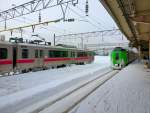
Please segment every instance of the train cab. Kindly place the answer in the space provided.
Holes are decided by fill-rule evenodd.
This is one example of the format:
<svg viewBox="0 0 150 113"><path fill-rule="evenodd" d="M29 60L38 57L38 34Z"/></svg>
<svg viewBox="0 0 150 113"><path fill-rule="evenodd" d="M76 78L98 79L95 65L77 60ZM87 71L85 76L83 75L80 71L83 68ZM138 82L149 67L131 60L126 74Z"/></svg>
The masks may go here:
<svg viewBox="0 0 150 113"><path fill-rule="evenodd" d="M127 65L128 60L127 57L127 51L124 49L120 47L118 47L114 48L114 49L111 53L111 60L112 68L115 69L120 69L124 67L126 65Z"/></svg>
<svg viewBox="0 0 150 113"><path fill-rule="evenodd" d="M1 42L0 40L0 72L1 74L6 73L13 71L13 68L15 65L14 59L15 61L14 52L15 52L14 48L14 44L7 42Z"/></svg>

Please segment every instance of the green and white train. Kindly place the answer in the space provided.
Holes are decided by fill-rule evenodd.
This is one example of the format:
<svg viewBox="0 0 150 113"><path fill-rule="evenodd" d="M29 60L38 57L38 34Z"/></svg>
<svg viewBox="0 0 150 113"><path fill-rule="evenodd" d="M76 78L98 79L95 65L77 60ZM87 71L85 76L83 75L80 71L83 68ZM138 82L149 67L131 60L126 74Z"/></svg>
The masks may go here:
<svg viewBox="0 0 150 113"><path fill-rule="evenodd" d="M136 53L133 52L133 51L125 49L121 47L117 47L113 49L110 56L111 56L111 62L113 69L120 69L124 67L136 59L137 57Z"/></svg>

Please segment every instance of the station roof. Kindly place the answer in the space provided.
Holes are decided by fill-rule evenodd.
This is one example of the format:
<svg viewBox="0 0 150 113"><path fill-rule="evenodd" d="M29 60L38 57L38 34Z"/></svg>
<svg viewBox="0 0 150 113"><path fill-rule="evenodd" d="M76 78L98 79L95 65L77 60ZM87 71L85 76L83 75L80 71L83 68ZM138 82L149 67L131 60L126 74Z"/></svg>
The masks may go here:
<svg viewBox="0 0 150 113"><path fill-rule="evenodd" d="M126 36L131 43L130 43L131 45L136 47L139 45L145 49L148 48L148 44L150 37L150 0L100 0L100 1L105 8L115 21L120 29Z"/></svg>

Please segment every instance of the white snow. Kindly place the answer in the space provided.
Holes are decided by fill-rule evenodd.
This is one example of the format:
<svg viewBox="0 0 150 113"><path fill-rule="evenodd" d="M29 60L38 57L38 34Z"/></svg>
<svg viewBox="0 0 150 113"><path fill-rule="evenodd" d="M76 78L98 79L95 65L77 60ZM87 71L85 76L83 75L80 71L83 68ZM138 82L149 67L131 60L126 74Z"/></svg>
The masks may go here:
<svg viewBox="0 0 150 113"><path fill-rule="evenodd" d="M2 112L5 113L9 113L10 111L14 111L18 109L22 108L27 105L36 102L34 101L39 101L40 99L45 98L52 93L56 92L54 93L58 92L56 91L51 91L53 87L56 90L60 90L61 92L60 86L61 88L62 84L67 83L67 85L70 80L71 84L69 85L73 84L72 81L77 79L81 80L84 78L81 77L87 77L91 76L95 73L99 72L101 69L105 69L106 70L110 65L109 60L108 62L109 57L96 56L96 61L91 64L83 65L74 65L70 67L61 68L57 69L52 69L44 71L34 72L24 74L13 76L9 76L0 78L0 102L4 102L2 103L0 103L0 110L4 111ZM56 89L56 86L59 86L58 89ZM50 91L50 92L47 91L51 90ZM81 78L82 78L82 79L78 79ZM9 110L8 108L9 106Z"/></svg>
<svg viewBox="0 0 150 113"><path fill-rule="evenodd" d="M80 77L85 76L85 74L91 73L97 70L102 68L107 67L110 65L109 60L108 61L109 57L107 56L97 56L96 55L95 60L92 64L80 65L73 65L70 67L61 68L57 69L52 69L44 71L34 72L32 72L24 74L20 74L20 75L4 77L0 78L0 97L5 96L9 94L10 94L23 90L30 88L36 87L39 85L41 85L47 83L51 84L51 88L54 84L54 86L57 84L63 83L70 80Z"/></svg>
<svg viewBox="0 0 150 113"><path fill-rule="evenodd" d="M87 98L73 109L70 113L150 113L150 71L144 68L143 64L140 64L136 62L130 65L121 71L115 76L99 88Z"/></svg>
<svg viewBox="0 0 150 113"><path fill-rule="evenodd" d="M95 56L94 64L98 64L102 65L100 64L104 65L104 64L108 65L109 64L110 66L110 56Z"/></svg>

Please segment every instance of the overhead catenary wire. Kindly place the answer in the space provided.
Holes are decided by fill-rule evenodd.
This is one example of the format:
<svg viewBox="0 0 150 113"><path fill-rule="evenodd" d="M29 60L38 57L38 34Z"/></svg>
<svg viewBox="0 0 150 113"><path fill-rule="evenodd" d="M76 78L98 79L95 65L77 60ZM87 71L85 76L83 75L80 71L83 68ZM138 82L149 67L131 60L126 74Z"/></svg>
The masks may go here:
<svg viewBox="0 0 150 113"><path fill-rule="evenodd" d="M61 6L63 4L71 2L71 0L65 1L63 2L61 1L61 3L57 4L56 4ZM39 25L40 25L40 23L42 23L42 22L40 22L41 21L41 14L39 14ZM5 24L5 29L4 30L0 30L0 31L7 31L7 28L6 28L7 27L7 24ZM69 31L65 29L62 30L66 32L66 31L70 33L70 32L73 33L72 31L69 30ZM22 27L22 26L19 27L18 28L24 28L24 27L28 27L28 26L24 26ZM18 8L19 6L15 6L14 8ZM11 29L10 27L8 30L13 30L13 28ZM74 3L72 2L73 5L75 5L76 3ZM1 11L1 13L6 11ZM52 2L52 0L48 2ZM16 27L14 29L18 29ZM15 17L14 20L16 20ZM47 3L48 5L49 3ZM24 5L23 3L22 5ZM20 19L19 22L20 22ZM37 24L34 24L37 25ZM38 0L37 0L39 2ZM38 4L37 5L38 6ZM33 7L35 7L33 6ZM54 0L53 0L54 1ZM32 3L32 2L31 2ZM44 3L44 2L43 2ZM26 3L25 4L26 4ZM32 5L31 5L32 6ZM55 6L55 5L54 5ZM44 7L44 6L43 6ZM45 9L45 8L44 8ZM62 9L63 10L63 9ZM41 11L41 10L40 10ZM35 11L34 11L35 12ZM18 21L18 20L17 20ZM32 25L32 24L31 24Z"/></svg>
<svg viewBox="0 0 150 113"><path fill-rule="evenodd" d="M54 26L53 24L51 28L56 28L57 30L57 32L62 32L62 34L65 30L66 31L70 33L74 33L72 31L62 28ZM43 26L39 27L45 29L49 30L49 28ZM26 20L30 21L34 21L32 19L26 18ZM63 31L58 31L58 29L62 30Z"/></svg>
<svg viewBox="0 0 150 113"><path fill-rule="evenodd" d="M75 14L79 16L79 17L84 19L85 20L87 21L86 22L90 24L94 27L98 29L102 29L100 28L92 22L88 21L90 20L85 19L85 17L86 16L83 16L77 12L73 9L68 6L68 10L69 8L70 10L71 11Z"/></svg>
<svg viewBox="0 0 150 113"><path fill-rule="evenodd" d="M64 30L60 32L62 33L61 34L65 32L63 31L66 31L70 33L74 33L71 31L67 31L69 30L62 28L60 28L56 27L58 28L55 27L57 30L57 32L59 32L58 29ZM31 24L29 23L31 21L35 21L32 19L30 19L26 17L22 17L25 19L29 21L29 22L26 22L27 24ZM22 23L25 23L23 20L15 19L13 20L15 20ZM43 26L39 28L47 29L48 31L48 28L47 28ZM52 26L53 27L54 29L54 26ZM56 32L56 30L54 31Z"/></svg>
<svg viewBox="0 0 150 113"><path fill-rule="evenodd" d="M97 24L106 28L104 25L103 25L98 21L96 20L98 19L94 19L97 18L93 15L91 16L89 13L88 16L85 16L90 19ZM77 6L76 7L77 9L84 13L84 10ZM104 20L103 22L105 24L106 24ZM93 18L94 16L95 18ZM101 18L100 20L102 20Z"/></svg>
<svg viewBox="0 0 150 113"><path fill-rule="evenodd" d="M83 21L84 21L90 24L90 25L92 25L94 28L101 29L100 26L98 26L93 23L94 21L91 22L91 21L89 21L88 19L85 19L85 16L83 16L71 8L69 7L69 8L72 12L74 12L75 14L78 15L79 17L83 18ZM49 29L43 26L43 27L40 28L43 28L43 29L46 28L48 30ZM63 29L63 31L68 31L69 30ZM82 21L82 20L79 20L79 21ZM27 20L27 17L26 20ZM98 21L97 24L98 24ZM79 8L78 9L79 9ZM90 17L91 18L91 17ZM100 25L100 24L99 24ZM70 32L70 31L69 31Z"/></svg>
<svg viewBox="0 0 150 113"><path fill-rule="evenodd" d="M90 24L94 27L98 29L102 29L100 27L96 25L92 22L86 19L85 23L86 22ZM83 17L78 13L71 8L69 6L69 9L82 18L85 18ZM66 31L68 30L63 30Z"/></svg>
<svg viewBox="0 0 150 113"><path fill-rule="evenodd" d="M98 21L89 15L89 16L82 16L81 14L77 13L76 11L69 7L76 14L84 20L81 21L87 22L93 25L92 26L94 26L99 29L99 28L101 29L103 29L104 27L107 28L101 24ZM85 13L85 11L84 11L82 9L77 6L75 8L81 11L82 12ZM102 28L99 27L99 26L95 25L95 23L100 25L100 26L103 26ZM88 20L87 18L89 18ZM91 21L89 19L91 19ZM93 16L93 15L92 15ZM92 22L91 21L92 21Z"/></svg>

